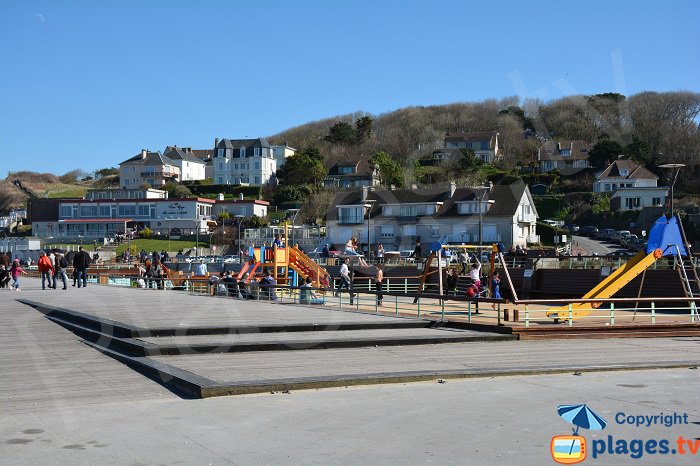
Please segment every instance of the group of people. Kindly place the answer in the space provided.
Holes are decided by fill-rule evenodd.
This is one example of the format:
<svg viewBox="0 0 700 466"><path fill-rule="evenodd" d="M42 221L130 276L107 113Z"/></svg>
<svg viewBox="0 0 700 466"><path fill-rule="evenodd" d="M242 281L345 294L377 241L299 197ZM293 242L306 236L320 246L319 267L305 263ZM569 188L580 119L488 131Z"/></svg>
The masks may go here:
<svg viewBox="0 0 700 466"><path fill-rule="evenodd" d="M162 255L156 251L151 255L145 257L145 260L135 266L139 274L137 281L138 288L150 288L165 289L165 281L169 274L169 270L163 262Z"/></svg>
<svg viewBox="0 0 700 466"><path fill-rule="evenodd" d="M275 292L274 286L276 282L269 270L265 267L262 272L262 276L259 281L249 280L250 275L247 272L242 275L240 280L233 276L232 271L222 272L217 275L212 275L208 281L211 295L225 296L243 299L262 299L272 301L277 301L277 296Z"/></svg>
<svg viewBox="0 0 700 466"><path fill-rule="evenodd" d="M45 252L41 252L37 263L37 267L41 275L42 285L42 290L45 290L47 286L52 289L57 289L57 284L59 277L63 285L62 289L66 291L68 282L67 269L70 267L68 261L63 253L59 252L51 252L48 256ZM80 245L78 252L74 254L72 259L73 275L72 273L73 282L72 286L80 288L87 287L87 270L92 261L89 253Z"/></svg>
<svg viewBox="0 0 700 466"><path fill-rule="evenodd" d="M73 285L79 288L87 286L87 270L91 262L90 256L82 247L74 254L70 263L62 252L54 251L48 254L42 251L37 262L37 268L40 273L42 282L42 290L48 289L57 289L58 280L60 279L63 285L62 289L66 291L68 283L68 269L73 266ZM21 291L21 277L28 274L22 266L20 259L16 258L10 263L10 256L6 253L0 253L0 288L8 288L13 291Z"/></svg>

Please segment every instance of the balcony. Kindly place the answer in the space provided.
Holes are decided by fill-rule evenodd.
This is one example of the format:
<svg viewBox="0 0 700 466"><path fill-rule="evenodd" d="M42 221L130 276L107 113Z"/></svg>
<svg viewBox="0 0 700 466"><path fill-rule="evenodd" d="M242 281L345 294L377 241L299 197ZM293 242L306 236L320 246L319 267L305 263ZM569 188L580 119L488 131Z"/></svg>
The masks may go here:
<svg viewBox="0 0 700 466"><path fill-rule="evenodd" d="M400 224L412 224L417 223L417 216L415 215L410 215L406 216L398 216L396 221Z"/></svg>
<svg viewBox="0 0 700 466"><path fill-rule="evenodd" d="M532 223L536 222L536 216L533 214L520 214L517 221L520 223Z"/></svg>
<svg viewBox="0 0 700 466"><path fill-rule="evenodd" d="M363 224L364 222L364 217L362 216L342 216L338 218L338 224Z"/></svg>

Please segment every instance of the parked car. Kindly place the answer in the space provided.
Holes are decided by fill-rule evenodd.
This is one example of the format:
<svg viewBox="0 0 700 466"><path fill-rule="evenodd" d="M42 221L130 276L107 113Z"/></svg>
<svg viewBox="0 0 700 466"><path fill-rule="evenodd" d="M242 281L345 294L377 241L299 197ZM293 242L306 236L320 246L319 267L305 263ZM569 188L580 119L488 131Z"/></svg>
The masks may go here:
<svg viewBox="0 0 700 466"><path fill-rule="evenodd" d="M610 235L610 239L614 242L620 244L625 237L631 234L630 231L626 230L620 230L614 232Z"/></svg>
<svg viewBox="0 0 700 466"><path fill-rule="evenodd" d="M542 223L544 223L550 226L555 227L557 226L557 222L553 220L549 219L544 219L546 220L542 220Z"/></svg>
<svg viewBox="0 0 700 466"><path fill-rule="evenodd" d="M598 233L598 229L596 226L592 225L588 225L581 228L580 227L579 233L586 236L593 236Z"/></svg>
<svg viewBox="0 0 700 466"><path fill-rule="evenodd" d="M566 229L571 233L573 234L581 232L580 231L580 227L574 224L565 224L564 227Z"/></svg>
<svg viewBox="0 0 700 466"><path fill-rule="evenodd" d="M613 229L607 228L602 230L601 230L597 233L596 238L604 240L610 240L612 236L616 231Z"/></svg>

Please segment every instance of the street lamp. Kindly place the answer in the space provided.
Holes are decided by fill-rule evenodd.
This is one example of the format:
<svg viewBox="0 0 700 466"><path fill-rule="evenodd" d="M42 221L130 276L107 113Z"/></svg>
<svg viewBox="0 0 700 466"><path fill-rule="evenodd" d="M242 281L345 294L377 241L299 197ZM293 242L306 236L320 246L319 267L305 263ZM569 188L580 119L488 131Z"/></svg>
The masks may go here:
<svg viewBox="0 0 700 466"><path fill-rule="evenodd" d="M483 244L482 238L483 234L483 205L484 199L487 193L488 193L488 189L484 187L484 190L481 195L480 198L478 206L479 216L479 246L482 246Z"/></svg>
<svg viewBox="0 0 700 466"><path fill-rule="evenodd" d="M370 226L371 218L371 210L376 199L366 199L365 202L364 207L368 209L368 215L367 230L368 236L367 240L368 244L367 257L369 259L371 252L371 230Z"/></svg>
<svg viewBox="0 0 700 466"><path fill-rule="evenodd" d="M674 187L678 177L681 168L685 167L687 165L683 164L673 163L659 165L659 168L672 169L676 169L672 179L671 186L671 196L670 201L671 219L674 215Z"/></svg>
<svg viewBox="0 0 700 466"><path fill-rule="evenodd" d="M296 218L300 210L301 209L290 209L289 208L288 213L293 213L292 219L293 223L292 228L292 237L291 246L293 247L295 243L294 244L295 232L295 224Z"/></svg>
<svg viewBox="0 0 700 466"><path fill-rule="evenodd" d="M238 246L239 252L238 254L239 258L239 262L242 262L242 257L241 236L241 225L242 221L245 216L240 214L234 216L238 221L237 220L238 240Z"/></svg>

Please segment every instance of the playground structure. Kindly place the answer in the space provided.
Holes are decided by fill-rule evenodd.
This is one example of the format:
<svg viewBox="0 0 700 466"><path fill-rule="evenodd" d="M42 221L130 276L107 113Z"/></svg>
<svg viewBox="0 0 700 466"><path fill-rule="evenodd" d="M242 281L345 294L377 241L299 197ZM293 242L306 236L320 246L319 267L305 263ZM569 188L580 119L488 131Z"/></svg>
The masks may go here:
<svg viewBox="0 0 700 466"><path fill-rule="evenodd" d="M677 257L677 268L686 298L693 298L700 295L700 282L696 266L690 261L688 244L680 220L676 217L667 218L663 215L654 224L649 233L649 237L646 247L619 268L611 273L602 281L581 298L585 299L610 298L639 275L642 274L640 289L644 282L646 270L662 257ZM555 319L580 318L588 315L600 307L601 303L593 302L582 302L552 309L547 312L547 316ZM693 300L690 305L694 306Z"/></svg>
<svg viewBox="0 0 700 466"><path fill-rule="evenodd" d="M249 259L243 266L237 276L237 280L247 282L253 278L256 272L266 268L276 280L277 284L299 286L304 283L300 282L310 276L314 287L327 287L330 282L330 275L326 270L311 259L295 245L289 245L287 224L285 226L282 241L285 246L281 247L271 246L249 246L248 251ZM247 277L243 278L247 272Z"/></svg>
<svg viewBox="0 0 700 466"><path fill-rule="evenodd" d="M488 276L494 271L497 263L502 267L506 280L515 300L517 301L517 294L512 282L503 253L505 247L500 243L482 246L472 245L440 245L433 243L431 249L431 253L425 261L423 265L423 271L418 288L417 293L420 295L431 274L439 273L438 288L439 295L444 293L442 273L443 267L443 261L445 261L445 268L449 268L450 266L446 259L448 256L447 252L466 253L468 258L470 252L476 254L478 258L485 252L490 252L488 266ZM483 289L488 289L488 296L481 294L478 297L486 297L491 296L493 292L492 287L492 280L486 279L487 286ZM417 302L418 298L414 298L414 303ZM438 251L441 256L438 261ZM432 264L437 260L437 266Z"/></svg>

